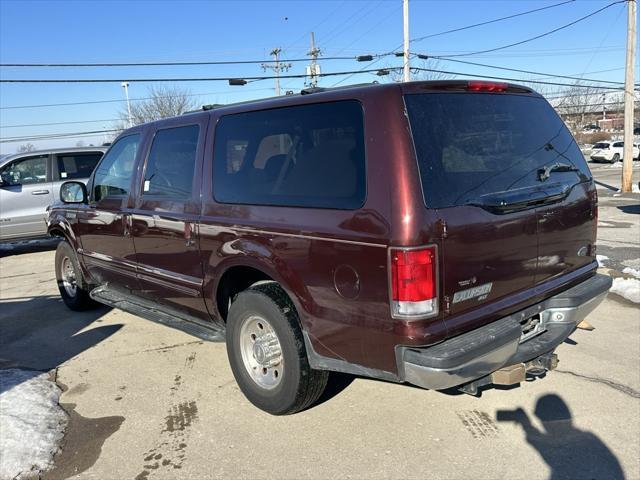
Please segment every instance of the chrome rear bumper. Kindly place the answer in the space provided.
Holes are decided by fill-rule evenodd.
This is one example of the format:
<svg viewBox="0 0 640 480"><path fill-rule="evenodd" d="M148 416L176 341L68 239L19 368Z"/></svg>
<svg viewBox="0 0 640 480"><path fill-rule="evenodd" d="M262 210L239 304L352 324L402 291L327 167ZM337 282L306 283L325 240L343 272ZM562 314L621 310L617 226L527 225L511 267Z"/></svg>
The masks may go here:
<svg viewBox="0 0 640 480"><path fill-rule="evenodd" d="M399 366L402 380L424 388L440 390L458 386L486 376L505 366L529 361L552 351L574 331L577 325L603 301L613 281L606 275L597 274L587 280L540 303L480 328L447 340L434 346L424 348L408 347L398 347ZM522 321L534 317L540 324L539 333L522 342Z"/></svg>

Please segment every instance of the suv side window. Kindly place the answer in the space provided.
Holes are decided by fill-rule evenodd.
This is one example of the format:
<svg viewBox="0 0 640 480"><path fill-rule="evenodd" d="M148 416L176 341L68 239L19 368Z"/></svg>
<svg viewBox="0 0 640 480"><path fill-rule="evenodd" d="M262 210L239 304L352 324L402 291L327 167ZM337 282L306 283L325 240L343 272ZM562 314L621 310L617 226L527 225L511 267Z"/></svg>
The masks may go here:
<svg viewBox="0 0 640 480"><path fill-rule="evenodd" d="M140 134L132 134L120 139L111 147L97 167L94 178L92 193L93 201L99 201L107 197L116 197L128 195L137 151L140 139Z"/></svg>
<svg viewBox="0 0 640 480"><path fill-rule="evenodd" d="M160 130L155 134L147 162L144 179L142 195L153 195L181 199L191 198L199 133L199 125L190 125Z"/></svg>
<svg viewBox="0 0 640 480"><path fill-rule="evenodd" d="M363 113L361 104L354 100L347 100L228 115L220 118L216 130L214 157L214 195L216 202L227 203L343 209L357 209L363 205L366 197L366 182Z"/></svg>
<svg viewBox="0 0 640 480"><path fill-rule="evenodd" d="M57 157L58 175L61 180L66 180L88 178L91 174L102 156L102 152L96 152L94 153L78 153L58 154Z"/></svg>
<svg viewBox="0 0 640 480"><path fill-rule="evenodd" d="M41 156L32 157L15 161L4 168L0 174L4 182L10 185L25 185L43 183L47 182L47 165L48 155L39 155Z"/></svg>
<svg viewBox="0 0 640 480"><path fill-rule="evenodd" d="M623 148L624 145L623 142L615 142L614 144L613 142L613 147L619 148Z"/></svg>

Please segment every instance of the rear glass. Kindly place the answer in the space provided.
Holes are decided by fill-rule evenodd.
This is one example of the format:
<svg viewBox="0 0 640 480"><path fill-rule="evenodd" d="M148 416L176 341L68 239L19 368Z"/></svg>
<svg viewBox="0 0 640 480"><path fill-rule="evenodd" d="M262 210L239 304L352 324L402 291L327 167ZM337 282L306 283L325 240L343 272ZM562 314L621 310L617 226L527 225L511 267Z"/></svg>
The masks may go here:
<svg viewBox="0 0 640 480"><path fill-rule="evenodd" d="M298 106L228 115L221 117L216 128L214 160L214 196L217 202L226 203L342 209L358 209L364 204L366 188L363 111L360 102L350 100Z"/></svg>
<svg viewBox="0 0 640 480"><path fill-rule="evenodd" d="M605 149L609 147L609 144L607 143L597 143L592 147L595 149Z"/></svg>
<svg viewBox="0 0 640 480"><path fill-rule="evenodd" d="M572 164L590 178L590 173L581 152L567 128L552 108L544 99L532 96L478 93L430 93L405 96L426 204L431 208L443 208L467 204L484 195L533 186L538 183L538 169L557 163ZM553 172L553 182L577 183L581 180L575 172Z"/></svg>

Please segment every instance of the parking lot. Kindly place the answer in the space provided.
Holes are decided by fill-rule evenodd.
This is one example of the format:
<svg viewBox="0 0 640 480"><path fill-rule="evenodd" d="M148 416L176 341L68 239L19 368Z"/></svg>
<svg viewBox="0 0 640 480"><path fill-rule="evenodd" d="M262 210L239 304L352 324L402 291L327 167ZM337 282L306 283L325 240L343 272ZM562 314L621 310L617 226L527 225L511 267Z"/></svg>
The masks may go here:
<svg viewBox="0 0 640 480"><path fill-rule="evenodd" d="M640 478L640 306L612 292L588 320L596 330L578 330L557 351L561 363L555 371L515 388L496 388L483 391L479 398L453 392L439 392L345 375L334 375L319 404L295 416L273 417L253 407L238 389L229 368L224 343L208 343L117 310L102 309L77 314L67 310L59 298L53 268L55 241L0 249L0 368L16 367L54 372L56 382L65 391L59 399L70 419L61 452L56 456L53 469L43 474L44 479L81 478L109 479L234 478L607 478ZM640 194L620 194L606 185L619 185L620 168L591 164L591 168L600 184L599 243L597 252L603 256L603 271L620 278L624 268L640 269ZM634 180L637 184L639 161L635 164Z"/></svg>

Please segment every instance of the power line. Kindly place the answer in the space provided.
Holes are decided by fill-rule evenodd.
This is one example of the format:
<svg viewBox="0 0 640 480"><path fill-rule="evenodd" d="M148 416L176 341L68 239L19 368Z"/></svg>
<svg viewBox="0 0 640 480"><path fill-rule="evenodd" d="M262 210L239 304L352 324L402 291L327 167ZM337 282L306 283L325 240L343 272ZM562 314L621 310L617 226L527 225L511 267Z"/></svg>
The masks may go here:
<svg viewBox="0 0 640 480"><path fill-rule="evenodd" d="M105 122L122 121L122 118L115 118L113 119L85 120L81 121L56 122L46 123L25 124L13 125L0 125L0 129L15 128L27 127L42 126L68 125L73 124L97 123L101 122Z"/></svg>
<svg viewBox="0 0 640 480"><path fill-rule="evenodd" d="M572 3L576 0L567 0L559 3L522 12L515 14L486 21L461 27L427 35L410 40L410 42L419 42L426 39L453 33L494 23L522 16L557 7L570 3Z"/></svg>
<svg viewBox="0 0 640 480"><path fill-rule="evenodd" d="M262 64L271 60L239 60L237 61L184 61L160 62L115 63L113 62L106 63L0 63L0 67L43 67L50 68L87 67L91 68L96 67L136 67L159 66L191 66L214 65L232 65L255 64ZM354 56L334 56L332 57L323 57L322 60L355 60ZM308 58L295 58L286 60L282 59L280 61L289 63L298 62L307 62Z"/></svg>
<svg viewBox="0 0 640 480"><path fill-rule="evenodd" d="M502 70L515 72L536 75L558 78L570 79L574 80L601 83L605 83L617 85L622 85L623 82L584 78L575 76L553 74L549 73L528 70L511 68L468 61L462 60L452 59L444 57L430 57L426 55L418 54L416 56L422 59L435 58L439 60L464 64Z"/></svg>
<svg viewBox="0 0 640 480"><path fill-rule="evenodd" d="M46 140L55 139L93 135L97 136L102 134L120 132L120 129L109 129L107 130L100 130L80 132L67 133L53 134L48 134L28 136L18 137L4 137L0 138L0 143L8 143L28 141L35 140Z"/></svg>
<svg viewBox="0 0 640 480"><path fill-rule="evenodd" d="M525 83L533 83L558 86L571 87L601 89L609 89L612 87L598 85L576 84L570 84L537 80L531 80L519 78L495 76L480 74L472 74L466 73L424 68L412 68L412 70L453 75L458 75L468 77L473 77L494 79L501 80ZM623 90L622 86L619 90ZM398 69L399 67L394 68Z"/></svg>
<svg viewBox="0 0 640 480"><path fill-rule="evenodd" d="M0 110L9 109L41 108L48 107L68 106L110 103L121 103L125 101L121 97L120 99L102 100L79 102L58 103L50 104L19 105L15 106L4 106L0 107ZM221 91L216 92L209 92L192 94L180 95L180 97L184 96L191 97L212 95L235 94L241 92ZM177 96L172 96L151 97L145 97L131 98L130 101L143 101L158 98L174 98ZM271 90L271 88L259 88L255 89L241 90L244 92L253 92Z"/></svg>
<svg viewBox="0 0 640 480"><path fill-rule="evenodd" d="M450 57L468 56L492 52L509 48L536 40L547 36L572 26L589 18L615 5L627 2L629 0L618 0L608 4L603 7L573 21L551 30L527 39L501 46L488 49L465 53L450 55L445 56Z"/></svg>
<svg viewBox="0 0 640 480"><path fill-rule="evenodd" d="M128 78L127 81L139 83L160 82L193 82L216 81L225 81L241 79L249 81L258 81L275 79L277 76L242 76L240 77L208 77L186 78L182 77L170 78L142 78L134 79ZM0 83L120 83L123 79L0 79ZM369 73L378 71L381 69L366 69L368 70L334 72L320 73L319 76L325 77L347 75L354 73ZM305 78L307 74L292 74L290 75L281 75L277 78ZM392 67L385 70L394 70L402 67Z"/></svg>

